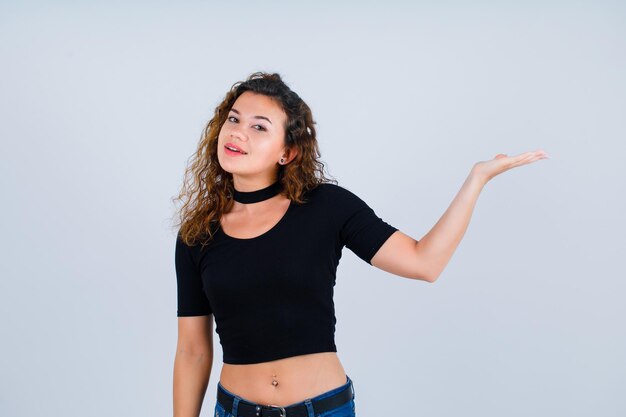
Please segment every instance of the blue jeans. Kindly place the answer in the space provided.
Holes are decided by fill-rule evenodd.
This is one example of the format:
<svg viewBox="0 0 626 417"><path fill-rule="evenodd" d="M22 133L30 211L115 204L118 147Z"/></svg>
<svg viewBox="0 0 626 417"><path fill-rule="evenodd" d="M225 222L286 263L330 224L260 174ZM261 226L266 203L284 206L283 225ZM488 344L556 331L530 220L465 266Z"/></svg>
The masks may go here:
<svg viewBox="0 0 626 417"><path fill-rule="evenodd" d="M347 382L343 385L330 390L310 399L298 403L290 404L289 406L304 404L307 408L308 412L308 417L356 417L355 412L355 399L353 383L351 379L346 374ZM322 413L315 413L312 405L312 401L322 399L342 391L346 389L352 390L352 399L344 404ZM226 390L218 381L218 389L234 397L233 409L226 411L223 405L216 401L214 417L237 417L234 412L238 404L241 400L251 404L258 405Z"/></svg>

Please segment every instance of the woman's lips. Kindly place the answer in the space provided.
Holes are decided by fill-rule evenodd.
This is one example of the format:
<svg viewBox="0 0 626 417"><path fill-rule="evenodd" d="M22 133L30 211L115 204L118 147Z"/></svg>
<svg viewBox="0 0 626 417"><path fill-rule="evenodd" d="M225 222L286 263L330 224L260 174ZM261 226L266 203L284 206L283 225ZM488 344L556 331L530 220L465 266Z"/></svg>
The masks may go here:
<svg viewBox="0 0 626 417"><path fill-rule="evenodd" d="M224 149L225 149L225 153L230 156L241 156L245 155L245 154L235 151L230 150L230 149L225 146Z"/></svg>

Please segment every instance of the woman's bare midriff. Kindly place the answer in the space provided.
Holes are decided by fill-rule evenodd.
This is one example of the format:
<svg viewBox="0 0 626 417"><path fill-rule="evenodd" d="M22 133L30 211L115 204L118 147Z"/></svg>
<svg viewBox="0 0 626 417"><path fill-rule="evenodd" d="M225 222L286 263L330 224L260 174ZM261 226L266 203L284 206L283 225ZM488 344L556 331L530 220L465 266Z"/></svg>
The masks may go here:
<svg viewBox="0 0 626 417"><path fill-rule="evenodd" d="M220 375L220 384L227 390L248 401L265 405L287 406L316 396L345 384L348 379L336 352L322 352L296 356L262 363L241 365L228 364L224 363Z"/></svg>

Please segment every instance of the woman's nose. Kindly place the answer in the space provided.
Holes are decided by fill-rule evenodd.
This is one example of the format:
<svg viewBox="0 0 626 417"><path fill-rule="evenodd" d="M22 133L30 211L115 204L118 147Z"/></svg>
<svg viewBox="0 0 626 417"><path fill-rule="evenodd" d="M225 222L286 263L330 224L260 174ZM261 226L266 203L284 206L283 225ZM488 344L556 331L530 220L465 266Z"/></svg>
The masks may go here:
<svg viewBox="0 0 626 417"><path fill-rule="evenodd" d="M244 141L247 139L245 135L237 128L233 128L230 132L230 138L234 139L238 139Z"/></svg>

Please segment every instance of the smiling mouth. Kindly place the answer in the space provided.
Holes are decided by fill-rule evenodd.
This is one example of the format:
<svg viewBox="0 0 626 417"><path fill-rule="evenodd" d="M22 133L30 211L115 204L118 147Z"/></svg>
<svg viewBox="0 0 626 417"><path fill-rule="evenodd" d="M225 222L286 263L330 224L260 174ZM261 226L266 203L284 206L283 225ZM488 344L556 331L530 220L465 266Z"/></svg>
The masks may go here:
<svg viewBox="0 0 626 417"><path fill-rule="evenodd" d="M238 149L227 146L225 146L225 148L234 152L236 152L246 155L244 154L248 154L246 152L238 150Z"/></svg>

